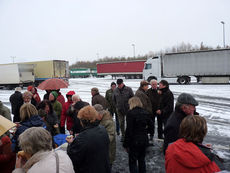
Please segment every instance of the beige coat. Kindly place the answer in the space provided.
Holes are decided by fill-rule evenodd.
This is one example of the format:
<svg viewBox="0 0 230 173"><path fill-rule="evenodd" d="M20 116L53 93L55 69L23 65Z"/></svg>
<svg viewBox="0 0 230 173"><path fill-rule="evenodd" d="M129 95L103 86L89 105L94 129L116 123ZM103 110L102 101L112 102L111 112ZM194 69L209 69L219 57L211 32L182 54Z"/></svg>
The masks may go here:
<svg viewBox="0 0 230 173"><path fill-rule="evenodd" d="M26 173L24 172L31 173L56 173L56 159L54 151L48 151L46 152L39 152L33 155L26 163L23 168L17 168L12 172L15 173ZM72 162L69 157L64 151L58 150L59 151L55 151L58 154L59 158L59 173L74 173Z"/></svg>
<svg viewBox="0 0 230 173"><path fill-rule="evenodd" d="M108 111L104 111L102 119L100 123L100 125L104 126L108 134L110 142L109 149L110 164L112 164L115 159L116 155L116 137L115 128L115 124L110 113Z"/></svg>

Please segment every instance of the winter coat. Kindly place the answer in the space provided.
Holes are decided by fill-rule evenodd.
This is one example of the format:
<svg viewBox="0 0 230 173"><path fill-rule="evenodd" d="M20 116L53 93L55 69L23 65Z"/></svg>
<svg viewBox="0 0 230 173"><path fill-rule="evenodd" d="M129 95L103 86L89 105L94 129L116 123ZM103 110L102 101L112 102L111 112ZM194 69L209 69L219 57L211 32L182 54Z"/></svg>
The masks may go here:
<svg viewBox="0 0 230 173"><path fill-rule="evenodd" d="M61 115L62 111L62 107L61 103L56 100L53 102L51 102L52 106L53 106L53 110L54 110L58 118L58 122L60 122Z"/></svg>
<svg viewBox="0 0 230 173"><path fill-rule="evenodd" d="M100 122L100 125L104 126L108 134L110 142L109 147L109 152L110 164L111 164L115 161L116 153L116 137L115 124L113 120L111 114L110 116L110 112L106 111L105 111L103 115L103 117Z"/></svg>
<svg viewBox="0 0 230 173"><path fill-rule="evenodd" d="M47 114L43 109L39 109L38 112L39 116L44 117L44 121L46 125L46 129L50 132L52 136L56 136L55 135L60 133L59 130L59 128L54 128L54 125L58 124L58 120L57 116L55 112Z"/></svg>
<svg viewBox="0 0 230 173"><path fill-rule="evenodd" d="M20 149L18 143L18 139L19 135L23 133L26 129L33 127L42 127L46 128L46 126L44 122L43 121L40 116L36 115L34 115L30 117L31 118L24 121L20 122L20 124L15 133L12 139L12 147L14 152L18 152Z"/></svg>
<svg viewBox="0 0 230 173"><path fill-rule="evenodd" d="M11 151L11 141L9 137L7 136L5 136L0 138L0 167L1 173L11 173L13 170L15 166L16 156L16 154Z"/></svg>
<svg viewBox="0 0 230 173"><path fill-rule="evenodd" d="M4 106L2 102L0 100L0 115L1 115L11 121L12 121L11 116L10 110L5 106Z"/></svg>
<svg viewBox="0 0 230 173"><path fill-rule="evenodd" d="M149 88L147 92L147 94L150 99L152 106L152 111L153 115L156 115L156 111L159 109L160 95L159 95L157 90L152 88Z"/></svg>
<svg viewBox="0 0 230 173"><path fill-rule="evenodd" d="M135 96L136 96L140 99L143 105L143 108L151 114L152 114L152 106L150 98L147 96L147 92L146 92L141 88L140 88L136 91Z"/></svg>
<svg viewBox="0 0 230 173"><path fill-rule="evenodd" d="M22 106L24 102L22 97L22 93L18 91L15 91L15 93L11 95L9 100L10 100L11 105L12 113L14 116L13 118L13 122L20 122L20 107Z"/></svg>
<svg viewBox="0 0 230 173"><path fill-rule="evenodd" d="M148 144L148 130L154 131L150 128L153 127L153 123L150 118L150 114L145 110L144 109L139 107L136 107L129 111L128 111L126 120L127 122L127 126L125 134L125 139L123 145L124 148L129 148L136 145L147 146Z"/></svg>
<svg viewBox="0 0 230 173"><path fill-rule="evenodd" d="M59 92L58 93L57 101L58 101L62 104L62 108L63 107L65 103L65 99L63 95Z"/></svg>
<svg viewBox="0 0 230 173"><path fill-rule="evenodd" d="M184 139L180 139L170 145L166 151L165 160L165 164L166 172L169 173L180 173L178 172L185 173L192 173L196 172L203 173L210 173L219 172L220 170L216 163L208 158L197 146L191 142L186 142Z"/></svg>
<svg viewBox="0 0 230 173"><path fill-rule="evenodd" d="M162 112L160 116L162 116L164 120L165 119L167 120L173 111L174 105L174 98L173 94L169 89L168 87L164 88L159 90L162 92L160 96L160 108L161 112Z"/></svg>
<svg viewBox="0 0 230 173"><path fill-rule="evenodd" d="M67 111L73 102L72 101L68 101L63 105L62 109L61 118L60 126L63 127L65 126L65 121L67 124L67 130L71 130L74 122L72 117L68 115Z"/></svg>
<svg viewBox="0 0 230 173"><path fill-rule="evenodd" d="M27 173L56 173L56 168L57 164L55 154L55 152L57 153L59 160L59 173L74 173L73 166L71 161L67 154L63 151L59 150L58 151L43 151L35 153L26 163L23 168L17 168L12 172L15 173L25 173L27 170L28 172Z"/></svg>
<svg viewBox="0 0 230 173"><path fill-rule="evenodd" d="M73 134L81 133L79 132L82 130L82 126L78 117L77 116L77 115L81 108L82 108L89 105L90 104L86 102L79 100L81 101L79 101L73 105L72 105L68 108L67 113L69 116L73 118L73 125L71 130L73 131Z"/></svg>
<svg viewBox="0 0 230 173"><path fill-rule="evenodd" d="M94 125L90 125L92 126L87 127L81 132L79 134L74 140L68 147L67 149L67 153L72 161L74 168L75 172L78 173L110 173L109 152L109 138L105 128L102 126Z"/></svg>
<svg viewBox="0 0 230 173"><path fill-rule="evenodd" d="M186 114L179 108L181 107L176 107L174 112L172 113L170 117L167 121L166 125L164 129L164 151L166 150L169 144L175 142L178 138L179 140L179 133L180 125L182 121L186 116Z"/></svg>
<svg viewBox="0 0 230 173"><path fill-rule="evenodd" d="M114 102L118 111L123 114L126 115L129 109L129 107L128 100L132 97L134 96L133 92L131 88L124 85L122 89L117 88L114 90L113 99Z"/></svg>
<svg viewBox="0 0 230 173"><path fill-rule="evenodd" d="M98 104L102 105L104 109L107 109L108 106L107 101L104 96L103 96L98 93L96 94L92 97L92 106L96 104Z"/></svg>
<svg viewBox="0 0 230 173"><path fill-rule="evenodd" d="M113 91L114 90L110 89L106 91L105 99L107 100L108 105L108 109L109 111L114 113L115 111L116 113L116 108L114 102L113 101L113 97L112 99L113 95Z"/></svg>

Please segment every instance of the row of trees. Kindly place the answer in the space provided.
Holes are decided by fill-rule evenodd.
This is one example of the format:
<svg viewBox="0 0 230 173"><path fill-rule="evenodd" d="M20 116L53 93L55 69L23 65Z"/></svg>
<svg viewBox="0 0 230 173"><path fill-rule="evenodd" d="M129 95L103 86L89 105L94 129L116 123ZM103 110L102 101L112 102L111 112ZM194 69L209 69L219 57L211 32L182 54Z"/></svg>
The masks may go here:
<svg viewBox="0 0 230 173"><path fill-rule="evenodd" d="M69 67L72 68L96 68L96 64L102 62L107 62L131 60L147 60L148 57L151 57L159 55L163 55L166 53L173 53L182 52L193 51L206 50L221 49L221 47L220 46L214 47L208 46L201 42L200 46L182 42L178 45L174 46L170 48L167 48L164 50L159 51L155 52L151 51L147 54L143 55L138 55L138 56L134 58L135 57L105 57L97 60L91 61L78 61ZM226 46L226 48L230 48L230 46Z"/></svg>

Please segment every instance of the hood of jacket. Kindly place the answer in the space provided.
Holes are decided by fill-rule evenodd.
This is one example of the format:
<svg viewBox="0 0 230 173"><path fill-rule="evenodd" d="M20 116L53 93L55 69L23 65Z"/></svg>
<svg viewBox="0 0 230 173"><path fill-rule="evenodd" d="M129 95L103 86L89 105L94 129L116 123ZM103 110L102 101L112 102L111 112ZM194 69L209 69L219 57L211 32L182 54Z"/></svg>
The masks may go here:
<svg viewBox="0 0 230 173"><path fill-rule="evenodd" d="M196 145L191 142L185 142L185 140L184 139L180 139L173 143L174 144L169 145L168 149L165 154L169 155L165 157L169 157L172 159L176 160L177 162L185 167L190 168L199 168L204 166L210 164L211 161L209 160L207 156L205 156L202 152Z"/></svg>
<svg viewBox="0 0 230 173"><path fill-rule="evenodd" d="M21 122L21 125L28 127L45 127L45 123L43 121L40 116L36 115L33 116L29 119L25 121Z"/></svg>

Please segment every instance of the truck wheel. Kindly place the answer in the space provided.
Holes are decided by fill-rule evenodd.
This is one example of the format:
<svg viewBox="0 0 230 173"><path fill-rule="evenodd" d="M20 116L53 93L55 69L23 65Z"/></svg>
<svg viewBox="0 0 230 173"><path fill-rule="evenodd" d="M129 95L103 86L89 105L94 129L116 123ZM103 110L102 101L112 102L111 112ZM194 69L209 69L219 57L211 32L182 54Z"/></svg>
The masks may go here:
<svg viewBox="0 0 230 173"><path fill-rule="evenodd" d="M151 76L149 77L148 77L147 81L149 82L154 79L154 80L158 80L157 79L155 76Z"/></svg>
<svg viewBox="0 0 230 173"><path fill-rule="evenodd" d="M188 84L190 81L188 77L184 76L183 77L179 77L177 81L178 83L184 85L184 84Z"/></svg>

